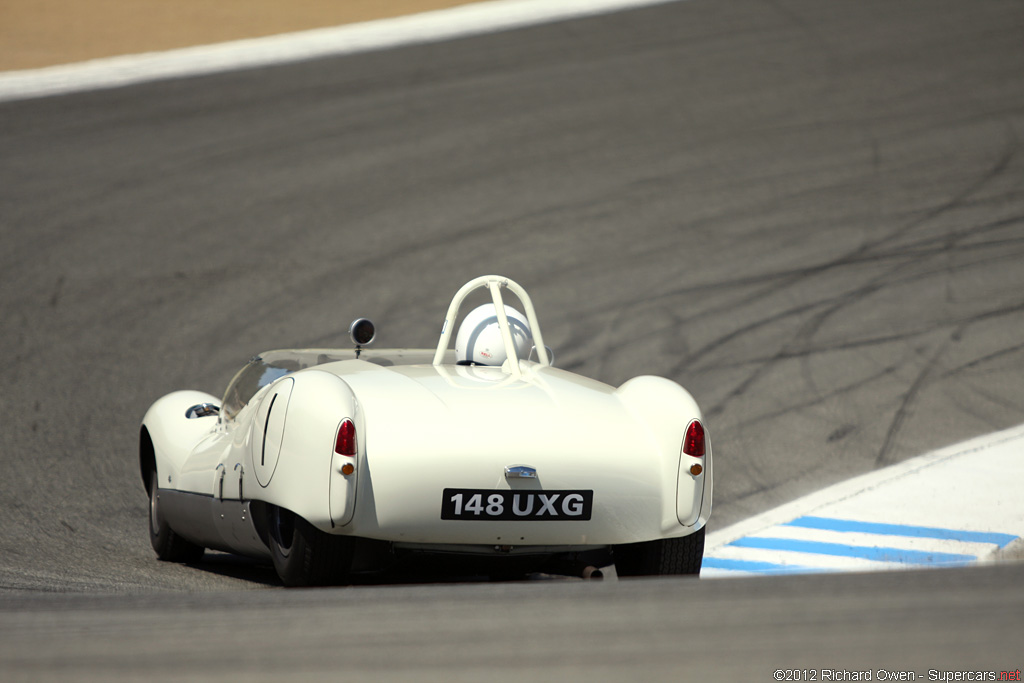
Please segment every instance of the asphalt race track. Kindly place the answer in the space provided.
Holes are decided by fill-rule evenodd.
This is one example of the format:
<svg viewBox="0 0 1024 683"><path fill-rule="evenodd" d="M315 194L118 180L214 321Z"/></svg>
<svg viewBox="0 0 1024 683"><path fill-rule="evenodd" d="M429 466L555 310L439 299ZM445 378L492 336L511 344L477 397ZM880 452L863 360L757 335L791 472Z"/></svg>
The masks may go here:
<svg viewBox="0 0 1024 683"><path fill-rule="evenodd" d="M1024 565L889 574L741 579L383 585L319 591L279 591L272 570L218 556L198 568L157 563L146 536L146 498L137 469L137 426L149 403L168 391L190 387L218 394L248 357L270 348L344 345L349 321L363 315L378 323L380 346L434 346L449 297L468 279L491 271L513 277L530 291L559 365L616 385L637 374L665 375L688 387L705 409L716 456L714 526L723 526L845 478L1024 420L1024 7L1016 0L689 2L420 47L0 105L0 356L4 361L0 411L0 676L5 680L145 678L152 674L269 679L569 680L674 679L688 671L727 680L772 680L776 668L890 669L1015 670L1023 665Z"/></svg>

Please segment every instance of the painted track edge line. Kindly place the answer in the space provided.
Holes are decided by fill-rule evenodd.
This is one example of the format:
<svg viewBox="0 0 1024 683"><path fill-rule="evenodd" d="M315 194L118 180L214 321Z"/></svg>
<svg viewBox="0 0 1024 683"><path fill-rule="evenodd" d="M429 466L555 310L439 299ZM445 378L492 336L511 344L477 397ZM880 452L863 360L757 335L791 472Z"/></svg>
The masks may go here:
<svg viewBox="0 0 1024 683"><path fill-rule="evenodd" d="M834 518L826 518L806 515L784 523L780 526L798 527L810 529L843 532L855 532L869 534L915 538L924 538L996 545L1000 548L1004 548L1019 537L1014 535L994 532L984 532L915 525L871 522Z"/></svg>

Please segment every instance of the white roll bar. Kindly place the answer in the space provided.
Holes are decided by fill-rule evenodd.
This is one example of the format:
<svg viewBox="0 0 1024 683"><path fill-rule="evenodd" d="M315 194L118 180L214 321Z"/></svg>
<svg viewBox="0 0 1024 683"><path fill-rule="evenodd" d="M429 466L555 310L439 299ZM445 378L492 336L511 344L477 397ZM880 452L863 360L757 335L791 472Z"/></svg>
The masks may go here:
<svg viewBox="0 0 1024 683"><path fill-rule="evenodd" d="M433 361L433 365L440 365L450 342L451 336L460 307L467 295L476 289L486 287L490 291L512 374L516 376L521 375L516 349L504 307L501 288L506 287L519 298L530 326L539 361L543 365L551 366L532 301L523 287L509 278L496 275L486 275L474 279L462 286L455 295L449 306Z"/></svg>

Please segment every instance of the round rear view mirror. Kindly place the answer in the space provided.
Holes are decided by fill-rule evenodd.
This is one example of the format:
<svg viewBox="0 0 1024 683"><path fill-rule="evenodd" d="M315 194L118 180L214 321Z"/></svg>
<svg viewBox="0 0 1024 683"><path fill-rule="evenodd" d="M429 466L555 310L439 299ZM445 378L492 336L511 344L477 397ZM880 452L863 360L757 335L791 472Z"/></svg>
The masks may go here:
<svg viewBox="0 0 1024 683"><path fill-rule="evenodd" d="M359 318L352 322L349 329L350 340L357 346L363 346L371 344L375 337L375 326L369 319L363 318Z"/></svg>

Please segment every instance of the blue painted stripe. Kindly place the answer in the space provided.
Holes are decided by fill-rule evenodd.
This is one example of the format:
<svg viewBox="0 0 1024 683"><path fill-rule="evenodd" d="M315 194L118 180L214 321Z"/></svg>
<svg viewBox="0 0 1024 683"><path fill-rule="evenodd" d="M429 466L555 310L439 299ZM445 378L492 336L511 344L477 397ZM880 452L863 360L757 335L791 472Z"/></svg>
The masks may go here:
<svg viewBox="0 0 1024 683"><path fill-rule="evenodd" d="M854 546L843 544L780 538L745 537L732 542L729 546L796 552L823 555L851 557L875 561L911 564L962 564L976 561L977 557L972 555L923 551L883 547L870 547Z"/></svg>
<svg viewBox="0 0 1024 683"><path fill-rule="evenodd" d="M786 573L790 572L803 573L821 571L821 569L807 566L787 565L765 562L709 557L705 556L702 563L702 568L708 568L759 573Z"/></svg>
<svg viewBox="0 0 1024 683"><path fill-rule="evenodd" d="M1018 538L1017 536L1002 533L970 531L930 527L896 524L864 522L860 521L808 516L804 516L783 525L790 526L844 532L857 532L874 534L950 540L965 542L994 544L1002 548Z"/></svg>

